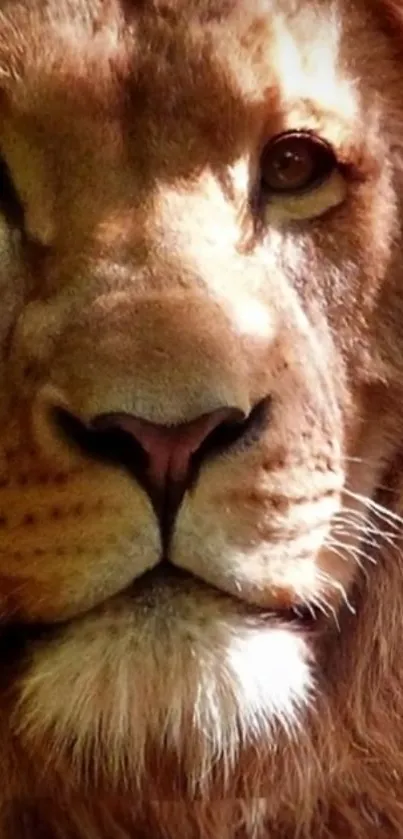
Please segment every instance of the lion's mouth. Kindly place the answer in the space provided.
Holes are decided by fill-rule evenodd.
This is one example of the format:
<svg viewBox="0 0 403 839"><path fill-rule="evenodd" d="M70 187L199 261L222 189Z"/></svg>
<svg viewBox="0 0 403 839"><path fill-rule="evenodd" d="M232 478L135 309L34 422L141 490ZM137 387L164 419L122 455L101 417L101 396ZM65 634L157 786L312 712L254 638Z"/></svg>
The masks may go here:
<svg viewBox="0 0 403 839"><path fill-rule="evenodd" d="M165 488L164 496L155 497L147 479L147 454L131 435L120 429L104 429L86 424L68 411L59 408L54 411L54 419L59 431L69 443L89 458L124 469L143 487L150 497L160 526L163 549L161 560L156 567L133 581L126 590L111 597L111 603L122 596L144 604L148 608L158 608L158 597L161 592L176 588L182 591L199 586L212 596L230 599L235 609L250 614L252 618L289 626L293 628L316 633L324 619L311 605L292 604L286 607L262 608L247 602L240 596L226 593L186 571L176 567L169 559L170 540L175 519L185 492L192 490L204 463L232 447L252 445L259 437L267 421L271 402L265 398L255 406L247 420L236 419L222 424L209 435L203 444L203 449L194 455L186 483ZM52 636L78 617L51 624L40 623L14 627L21 637L32 640ZM89 612L109 607L107 601Z"/></svg>
<svg viewBox="0 0 403 839"><path fill-rule="evenodd" d="M149 612L164 610L164 603L171 599L174 592L180 591L182 596L194 591L196 585L200 596L203 591L206 595L231 603L232 609L239 610L240 615L260 624L287 627L292 631L303 632L304 636L317 637L323 626L323 615L317 613L312 606L291 606L284 608L263 608L255 606L222 591L168 562L164 561L134 580L127 588L87 611L68 618L53 622L39 621L21 621L17 619L1 628L0 633L0 655L4 649L3 661L8 657L13 661L18 660L19 654L23 656L30 644L51 641L58 638L66 629L82 620L104 614L124 601L130 606L141 608L143 615Z"/></svg>
<svg viewBox="0 0 403 839"><path fill-rule="evenodd" d="M205 582L188 571L180 568L168 561L162 561L155 568L150 570L134 581L127 591L128 595L153 608L158 606L158 598L162 590L167 593L168 597L173 589L179 589L183 592L191 591L196 584L198 589L223 600L231 601L233 607L239 609L243 615L248 614L252 618L259 617L260 620L290 625L296 628L301 628L313 630L318 628L321 623L322 616L309 604L305 605L274 606L269 608L260 607L232 594L223 591L210 583Z"/></svg>

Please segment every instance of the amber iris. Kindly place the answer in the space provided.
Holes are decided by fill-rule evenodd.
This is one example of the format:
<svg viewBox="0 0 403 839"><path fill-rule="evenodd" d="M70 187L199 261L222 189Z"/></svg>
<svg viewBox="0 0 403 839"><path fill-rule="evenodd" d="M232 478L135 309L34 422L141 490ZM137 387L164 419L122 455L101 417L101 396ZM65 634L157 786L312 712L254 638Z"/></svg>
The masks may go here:
<svg viewBox="0 0 403 839"><path fill-rule="evenodd" d="M337 164L335 156L330 146L320 138L310 134L298 132L289 132L277 136L266 145L261 160L261 173L263 189L271 193L298 193L315 188L331 175Z"/></svg>

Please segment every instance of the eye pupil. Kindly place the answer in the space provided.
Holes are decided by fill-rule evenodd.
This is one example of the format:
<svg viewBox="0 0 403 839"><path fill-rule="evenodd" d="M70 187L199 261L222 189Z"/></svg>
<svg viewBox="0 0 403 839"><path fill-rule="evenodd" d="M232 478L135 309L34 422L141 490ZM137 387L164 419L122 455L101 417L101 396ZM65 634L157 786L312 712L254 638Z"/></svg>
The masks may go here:
<svg viewBox="0 0 403 839"><path fill-rule="evenodd" d="M299 181L304 179L310 172L312 168L309 156L303 153L303 149L300 150L287 148L283 150L280 150L278 155L273 160L273 169L280 183L282 181L285 187L290 186Z"/></svg>
<svg viewBox="0 0 403 839"><path fill-rule="evenodd" d="M330 175L336 164L334 154L328 145L320 139L307 134L286 133L275 138L267 145L264 151L261 164L262 182L263 187L272 194L281 193L296 193L313 188L319 184L321 180Z"/></svg>

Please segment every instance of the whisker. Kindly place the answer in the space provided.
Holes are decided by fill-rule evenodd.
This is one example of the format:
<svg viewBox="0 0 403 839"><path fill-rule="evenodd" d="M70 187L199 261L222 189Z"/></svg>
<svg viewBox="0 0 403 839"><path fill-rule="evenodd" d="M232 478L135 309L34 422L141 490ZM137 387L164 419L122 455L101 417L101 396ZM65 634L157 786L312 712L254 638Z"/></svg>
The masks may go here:
<svg viewBox="0 0 403 839"><path fill-rule="evenodd" d="M317 610L321 612L325 617L329 617L329 614L333 619L339 633L340 631L340 624L338 618L337 612L335 608L326 598L322 596L317 595L311 598L311 601Z"/></svg>
<svg viewBox="0 0 403 839"><path fill-rule="evenodd" d="M345 605L348 610L352 615L356 615L356 611L354 607L350 601L348 597L344 586L337 580L332 577L327 573L322 570L318 570L318 576L321 581L328 587L332 588L338 592Z"/></svg>
<svg viewBox="0 0 403 839"><path fill-rule="evenodd" d="M343 561L347 563L352 556L355 563L360 569L363 573L367 580L369 576L368 572L364 564L360 558L360 556L352 552L350 547L340 542L332 540L333 541L326 541L326 548L333 551L334 554L339 557ZM372 561L368 557L364 555L364 559L368 559L368 561Z"/></svg>
<svg viewBox="0 0 403 839"><path fill-rule="evenodd" d="M343 491L346 495L370 509L372 513L382 520L387 520L391 526L398 526L403 527L403 517L392 511L370 498L361 495L352 491L345 487Z"/></svg>
<svg viewBox="0 0 403 839"><path fill-rule="evenodd" d="M357 526L352 522L343 522L339 525L336 524L332 526L331 532L340 536L351 536L352 532L362 533L365 544L373 547L379 550L386 542L391 548L395 548L399 547L396 543L397 539L396 535L374 530L368 529L363 526Z"/></svg>
<svg viewBox="0 0 403 839"><path fill-rule="evenodd" d="M334 530L340 525L346 525L350 533L352 527L355 532L360 532L364 533L366 537L371 536L377 536L383 541L387 542L393 547L395 547L400 534L400 530L397 526L394 530L388 530L380 527L374 520L368 519L368 516L361 512L345 508L338 513L336 513L333 519L332 530Z"/></svg>

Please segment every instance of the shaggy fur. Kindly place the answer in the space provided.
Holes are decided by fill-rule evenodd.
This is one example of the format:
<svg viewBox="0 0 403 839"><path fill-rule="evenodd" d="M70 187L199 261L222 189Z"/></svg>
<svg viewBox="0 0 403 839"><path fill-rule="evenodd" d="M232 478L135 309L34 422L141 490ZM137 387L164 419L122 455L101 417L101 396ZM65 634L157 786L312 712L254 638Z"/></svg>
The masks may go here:
<svg viewBox="0 0 403 839"><path fill-rule="evenodd" d="M0 839L370 839L403 837L402 499L403 311L402 283L403 155L403 10L397 0L273 0L2 0L0 7L0 287L0 707ZM206 459L179 507L168 546L164 547L153 501L137 474L127 436L118 463L105 443L98 453L63 431L58 418L63 410L84 430L99 413L132 414L171 427L219 409L234 408L246 418L260 405L253 435ZM272 139L287 131L303 131L328 143L336 159L323 181L298 194L277 194L263 186L260 169Z"/></svg>

